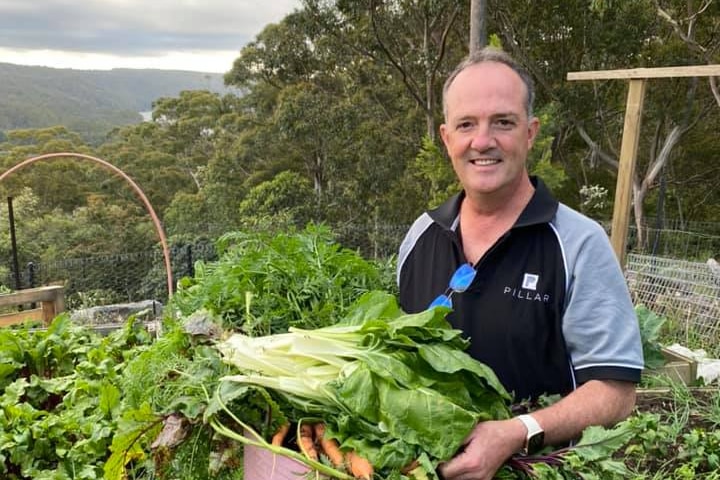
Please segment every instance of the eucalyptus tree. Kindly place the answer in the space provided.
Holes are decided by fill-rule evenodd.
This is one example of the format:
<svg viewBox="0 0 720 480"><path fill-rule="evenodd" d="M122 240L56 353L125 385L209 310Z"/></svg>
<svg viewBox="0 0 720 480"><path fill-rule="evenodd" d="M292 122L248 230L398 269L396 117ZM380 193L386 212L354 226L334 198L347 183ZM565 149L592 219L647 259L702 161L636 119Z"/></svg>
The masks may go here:
<svg viewBox="0 0 720 480"><path fill-rule="evenodd" d="M290 15L277 25L270 25L242 50L225 80L243 91L243 110L249 122L239 140L238 148L245 159L244 167L253 174L246 183L247 189L272 179L277 173L288 170L303 174L312 184L316 220L365 222L367 211L384 210L388 215L392 209L384 199L386 192L392 188L416 150L422 132L418 128L417 109L404 94L404 90L386 70L350 46L352 42L340 42L326 29L328 12L305 8Z"/></svg>
<svg viewBox="0 0 720 480"><path fill-rule="evenodd" d="M321 29L350 51L367 59L378 65L404 87L408 96L424 115L426 127L425 134L432 139L436 138L440 99L440 86L447 71L462 56L467 53L467 35L469 12L469 4L452 0L363 0L357 1L305 0L304 5L313 15Z"/></svg>
<svg viewBox="0 0 720 480"><path fill-rule="evenodd" d="M58 209L68 212L83 204L88 193L98 189L99 185L92 181L92 169L88 164L70 159L59 159L31 164L5 179L0 186L0 192L10 196L14 195L25 187L30 187L37 197L39 211L46 212ZM34 129L12 130L7 132L5 142L0 143L0 170L4 171L29 158L49 153L64 152L71 152L91 154L93 149L83 141L80 135L62 126Z"/></svg>

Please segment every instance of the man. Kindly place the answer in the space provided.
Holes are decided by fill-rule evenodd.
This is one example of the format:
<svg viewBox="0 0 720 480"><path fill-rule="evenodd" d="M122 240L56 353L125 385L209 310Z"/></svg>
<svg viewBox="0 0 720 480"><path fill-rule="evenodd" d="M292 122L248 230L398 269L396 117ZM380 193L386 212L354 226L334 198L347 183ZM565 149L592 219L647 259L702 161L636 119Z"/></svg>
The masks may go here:
<svg viewBox="0 0 720 480"><path fill-rule="evenodd" d="M448 317L454 327L462 329L470 339L470 355L490 366L517 401L537 398L544 394L559 394L563 397L551 406L507 420L482 422L474 428L463 450L439 469L446 480L490 479L510 456L546 445L559 445L577 438L588 425L612 425L628 416L635 405L635 387L644 365L638 324L624 278L602 227L554 199L540 180L528 176L526 160L539 128L539 120L532 116L533 84L529 74L503 51L487 48L465 59L447 79L443 92L445 122L439 129L463 191L435 210L423 214L413 224L400 248L398 271L401 306L408 312L424 311L438 294L448 291L453 310ZM474 267L474 277L467 289L448 290L448 281L459 266L469 263Z"/></svg>

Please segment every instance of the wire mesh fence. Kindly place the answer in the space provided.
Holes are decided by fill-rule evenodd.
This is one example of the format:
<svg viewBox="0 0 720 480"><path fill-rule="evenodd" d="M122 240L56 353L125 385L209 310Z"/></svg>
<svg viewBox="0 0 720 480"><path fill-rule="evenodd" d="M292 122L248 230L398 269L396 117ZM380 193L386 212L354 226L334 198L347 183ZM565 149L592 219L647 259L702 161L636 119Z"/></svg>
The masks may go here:
<svg viewBox="0 0 720 480"><path fill-rule="evenodd" d="M720 337L720 267L711 259L706 262L695 262L638 254L629 254L627 258L626 277L635 304L642 304L657 314L666 318L670 325L669 331L673 332L674 339L686 345L692 345L712 350L718 349L717 342Z"/></svg>
<svg viewBox="0 0 720 480"><path fill-rule="evenodd" d="M42 285L61 284L65 286L66 307L70 310L76 308L139 301L151 299L166 303L168 296L167 274L161 249L154 249L149 251L66 259L47 262L28 262L21 270L19 276L21 288L30 288ZM193 276L195 262L199 260L211 261L217 258L214 242L204 241L190 244L176 245L170 248L172 278L176 280L184 276ZM9 276L2 284L10 286L15 284L15 280Z"/></svg>

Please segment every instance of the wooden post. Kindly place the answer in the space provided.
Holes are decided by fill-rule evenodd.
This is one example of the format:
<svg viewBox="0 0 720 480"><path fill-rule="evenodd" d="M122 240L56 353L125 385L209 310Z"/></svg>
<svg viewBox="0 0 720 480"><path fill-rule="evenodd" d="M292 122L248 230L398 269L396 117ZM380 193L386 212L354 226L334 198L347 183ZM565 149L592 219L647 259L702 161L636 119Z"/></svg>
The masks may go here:
<svg viewBox="0 0 720 480"><path fill-rule="evenodd" d="M625 268L625 258L627 242L627 235L630 219L630 209L633 197L633 183L637 154L646 80L652 78L697 77L720 76L720 65L702 65L698 66L680 66L599 71L569 72L566 77L570 81L579 81L621 79L629 80L629 87L617 179L611 234L611 243L621 266Z"/></svg>
<svg viewBox="0 0 720 480"><path fill-rule="evenodd" d="M636 164L637 153L640 135L640 129L646 83L645 79L631 79L629 85L623 133L615 196L614 208L611 231L611 243L621 266L625 264L625 257L627 241L627 237L633 193L633 181Z"/></svg>

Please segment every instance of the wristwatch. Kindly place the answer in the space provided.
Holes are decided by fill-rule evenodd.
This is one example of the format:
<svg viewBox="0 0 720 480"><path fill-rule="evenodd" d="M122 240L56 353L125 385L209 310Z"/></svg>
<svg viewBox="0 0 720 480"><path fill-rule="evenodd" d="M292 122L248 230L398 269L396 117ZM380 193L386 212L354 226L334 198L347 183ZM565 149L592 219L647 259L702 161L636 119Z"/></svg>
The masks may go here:
<svg viewBox="0 0 720 480"><path fill-rule="evenodd" d="M544 431L537 421L529 413L515 417L518 419L525 425L527 432L523 448L521 449L520 454L525 455L534 454L541 450L544 445Z"/></svg>

